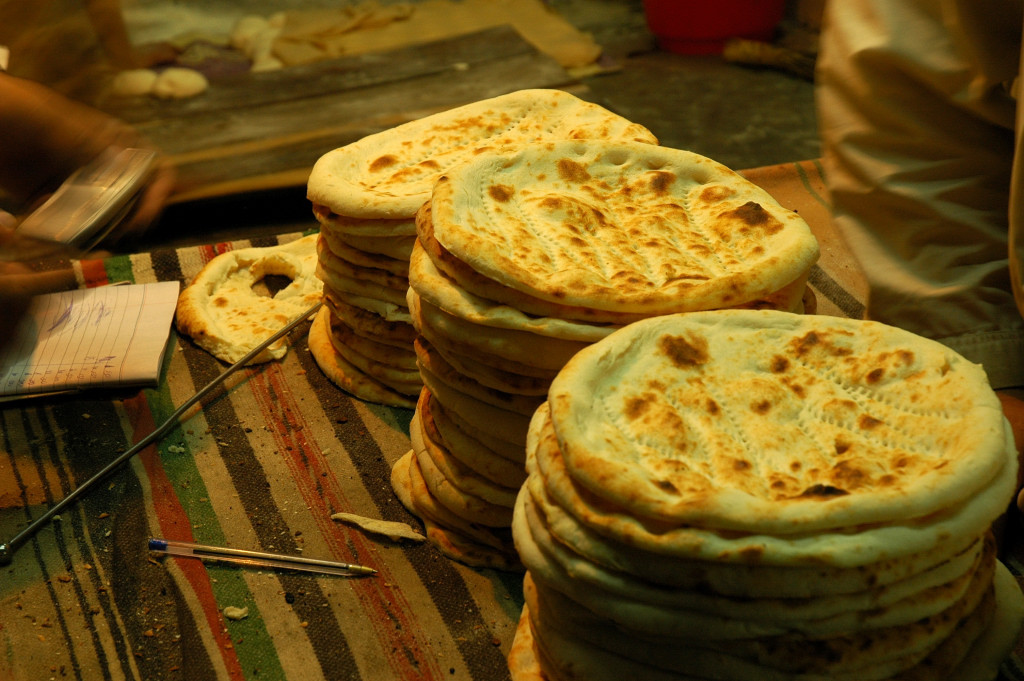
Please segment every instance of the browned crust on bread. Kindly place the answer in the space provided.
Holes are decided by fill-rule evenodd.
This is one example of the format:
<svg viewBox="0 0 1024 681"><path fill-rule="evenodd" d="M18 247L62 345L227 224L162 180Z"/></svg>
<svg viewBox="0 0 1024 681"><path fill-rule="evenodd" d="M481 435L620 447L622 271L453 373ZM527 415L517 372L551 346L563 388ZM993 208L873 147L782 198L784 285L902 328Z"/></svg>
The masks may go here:
<svg viewBox="0 0 1024 681"><path fill-rule="evenodd" d="M440 380L458 390L497 407L529 416L546 400L546 396L526 395L512 393L490 388L463 374L446 361L443 355L432 348L429 344L419 339L414 343L416 360L421 370L429 371Z"/></svg>
<svg viewBox="0 0 1024 681"><path fill-rule="evenodd" d="M360 371L338 354L331 340L328 317L330 311L323 307L312 324L308 338L309 350L327 378L340 388L354 396L369 402L411 409L415 408L415 400L390 388Z"/></svg>
<svg viewBox="0 0 1024 681"><path fill-rule="evenodd" d="M563 305L533 297L499 283L479 273L453 255L434 238L430 204L428 202L416 214L417 238L436 268L466 290L480 297L517 308L528 314L571 320L577 320L601 324L627 324L650 316L642 313L619 313L584 307Z"/></svg>
<svg viewBox="0 0 1024 681"><path fill-rule="evenodd" d="M409 349L417 336L415 329L410 322L390 321L376 313L353 305L345 301L329 288L325 288L324 295L324 302L330 308L333 315L344 322L354 332L366 338L375 339L379 342L405 349Z"/></svg>
<svg viewBox="0 0 1024 681"><path fill-rule="evenodd" d="M448 452L477 474L500 486L518 489L526 479L526 473L522 462L517 463L510 461L462 431L449 420L442 418L440 422L435 418L436 402L428 389L424 388L421 392L416 409L425 437L437 446L445 448Z"/></svg>

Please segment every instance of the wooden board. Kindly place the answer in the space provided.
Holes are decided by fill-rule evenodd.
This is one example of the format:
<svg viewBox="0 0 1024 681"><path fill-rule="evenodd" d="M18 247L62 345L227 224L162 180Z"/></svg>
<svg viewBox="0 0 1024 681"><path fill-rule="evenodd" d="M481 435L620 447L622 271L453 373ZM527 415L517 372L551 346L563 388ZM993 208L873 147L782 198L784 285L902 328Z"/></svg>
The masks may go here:
<svg viewBox="0 0 1024 681"><path fill-rule="evenodd" d="M470 102L526 88L572 88L576 81L556 62L527 44L512 27L500 27L456 38L380 53L355 56L216 81L202 96L182 101L138 100L107 109L131 123L168 156L178 169L179 183L173 202L304 184L314 162L327 151L404 122Z"/></svg>

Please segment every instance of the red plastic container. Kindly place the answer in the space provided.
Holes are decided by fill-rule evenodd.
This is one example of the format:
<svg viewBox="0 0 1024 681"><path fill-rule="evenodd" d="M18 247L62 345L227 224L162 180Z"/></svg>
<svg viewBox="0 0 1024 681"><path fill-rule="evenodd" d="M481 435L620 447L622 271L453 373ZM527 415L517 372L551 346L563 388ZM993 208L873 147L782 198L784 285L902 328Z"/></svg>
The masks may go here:
<svg viewBox="0 0 1024 681"><path fill-rule="evenodd" d="M661 48L672 52L690 54L713 54L721 52L726 41L732 38L742 38L770 41L785 12L786 0L644 0L643 4L648 26L657 39Z"/></svg>

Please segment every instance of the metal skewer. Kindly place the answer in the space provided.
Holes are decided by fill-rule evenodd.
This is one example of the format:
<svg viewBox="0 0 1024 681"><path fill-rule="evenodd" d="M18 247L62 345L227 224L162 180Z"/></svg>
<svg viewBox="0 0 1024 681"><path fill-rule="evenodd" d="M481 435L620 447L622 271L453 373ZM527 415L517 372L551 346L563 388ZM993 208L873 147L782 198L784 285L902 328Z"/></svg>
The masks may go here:
<svg viewBox="0 0 1024 681"><path fill-rule="evenodd" d="M25 543L57 514L144 448L168 432L188 409L198 402L227 378L254 358L273 343L286 335L320 308L323 301L319 301L295 319L260 344L228 368L181 405L167 420L133 446L114 459L102 469L72 491L5 543L0 544L0 566L8 565L12 560L14 552Z"/></svg>
<svg viewBox="0 0 1024 681"><path fill-rule="evenodd" d="M148 543L149 550L177 556L181 556L235 563L256 567L280 568L328 574L345 575L369 575L377 573L375 569L365 566L292 555L205 545L188 542L151 538Z"/></svg>

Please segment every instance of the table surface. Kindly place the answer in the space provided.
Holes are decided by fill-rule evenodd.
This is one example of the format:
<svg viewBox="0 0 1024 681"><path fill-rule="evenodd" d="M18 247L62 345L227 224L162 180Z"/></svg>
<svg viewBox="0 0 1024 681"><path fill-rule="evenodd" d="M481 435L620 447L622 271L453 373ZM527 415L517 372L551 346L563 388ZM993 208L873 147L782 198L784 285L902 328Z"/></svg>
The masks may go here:
<svg viewBox="0 0 1024 681"><path fill-rule="evenodd" d="M182 100L150 98L110 99L97 105L129 123L165 156L176 169L177 184L171 200L177 202L304 185L313 165L325 153L363 137L423 116L521 89L580 87L579 81L551 57L529 43L507 24L427 42L412 42L385 51L344 56L278 70L243 73L216 78L213 86L197 97Z"/></svg>
<svg viewBox="0 0 1024 681"><path fill-rule="evenodd" d="M378 539L330 519L342 511L418 525L396 499L389 483L390 466L407 451L410 411L369 404L347 396L327 380L308 351L301 325L284 360L236 372L162 440L148 447L46 526L0 570L0 679L458 679L507 679L506 656L522 605L521 574L472 569L446 559L429 544L407 545ZM179 406L226 367L185 338L173 335L159 387L137 391L33 399L4 405L0 412L0 537L6 539L166 419ZM822 256L810 279L820 313L857 317L863 313L864 284L830 227L820 166L808 162L753 170L746 174L808 220L822 244ZM146 541L150 536L304 555L369 565L379 571L375 577L350 578L242 568L149 554ZM230 248L280 243L300 236L295 233L200 247L169 250L74 263L80 285L92 286L114 281L190 280L209 259ZM244 619L228 619L222 612L228 605L249 609ZM1021 677L1016 655L1006 668ZM1021 564L1009 557L1008 566L1019 575Z"/></svg>

